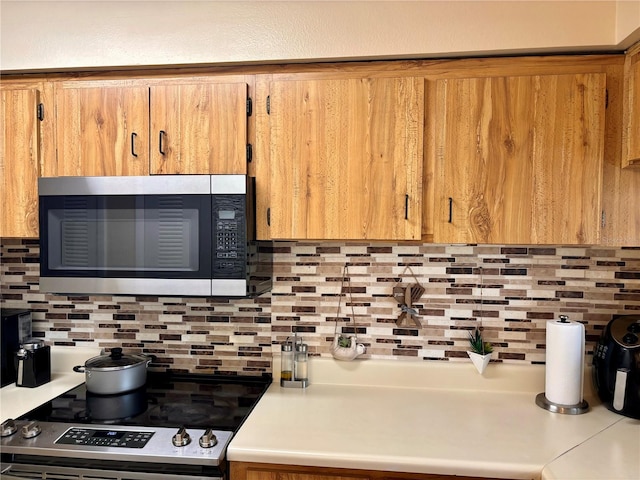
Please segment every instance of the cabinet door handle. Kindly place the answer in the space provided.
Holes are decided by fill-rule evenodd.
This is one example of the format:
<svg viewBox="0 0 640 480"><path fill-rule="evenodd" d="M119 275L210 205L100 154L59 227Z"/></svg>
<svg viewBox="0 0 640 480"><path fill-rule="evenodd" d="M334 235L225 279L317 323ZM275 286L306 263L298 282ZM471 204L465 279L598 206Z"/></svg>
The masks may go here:
<svg viewBox="0 0 640 480"><path fill-rule="evenodd" d="M452 197L450 197L448 198L449 208L449 216L448 223L452 223L453 207L453 201Z"/></svg>
<svg viewBox="0 0 640 480"><path fill-rule="evenodd" d="M163 138L166 134L167 133L163 130L160 130L159 135L159 153L164 156L165 154L164 150L163 149Z"/></svg>
<svg viewBox="0 0 640 480"><path fill-rule="evenodd" d="M134 132L132 132L131 137L131 153L133 157L138 157L138 156L135 152L135 140L137 136L138 135Z"/></svg>
<svg viewBox="0 0 640 480"><path fill-rule="evenodd" d="M405 220L408 220L409 216L409 196L407 193L405 196Z"/></svg>

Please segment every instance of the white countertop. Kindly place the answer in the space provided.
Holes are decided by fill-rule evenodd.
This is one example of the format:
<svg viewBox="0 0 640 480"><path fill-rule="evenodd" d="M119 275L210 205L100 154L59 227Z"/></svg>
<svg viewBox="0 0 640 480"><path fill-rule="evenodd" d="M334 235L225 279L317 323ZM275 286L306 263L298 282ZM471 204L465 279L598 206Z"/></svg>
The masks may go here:
<svg viewBox="0 0 640 480"><path fill-rule="evenodd" d="M100 354L100 349L83 347L69 347L53 346L51 350L51 381L36 388L16 387L15 382L0 389L0 420L4 421L10 418L14 419L27 412L85 382L85 373L77 373L72 370L73 366L83 365L87 359Z"/></svg>
<svg viewBox="0 0 640 480"><path fill-rule="evenodd" d="M403 472L488 476L502 478L529 478L545 480L627 480L640 478L640 421L617 415L604 408L590 389L584 394L592 409L583 415L564 415L547 412L535 405L535 396L544 389L544 366L490 365L484 375L479 375L470 363L414 362L373 360L346 362L313 358L310 364L311 385L305 390L281 388L278 383L272 384L228 447L228 460L236 461L336 467ZM38 388L21 388L10 385L0 389L0 419L15 418L84 382L84 375L72 371L73 367L100 353L98 349L75 347L53 347L52 352L52 381ZM591 385L590 379L585 379L585 388ZM280 378L277 368L273 378Z"/></svg>
<svg viewBox="0 0 640 480"><path fill-rule="evenodd" d="M574 449L570 450L557 459L544 467L542 474L542 480L583 480L587 479L618 480L635 480L640 479L640 420L624 418L599 434L591 438Z"/></svg>
<svg viewBox="0 0 640 480"><path fill-rule="evenodd" d="M613 478L608 476L594 477L586 463L581 462L579 450L582 445L600 452L599 443L610 444L611 437L621 436L617 443L621 450L611 458L599 454L596 458L602 465L616 461L620 471L629 476L616 478L640 478L637 447L640 436L640 422L612 413L600 404L590 387L590 378L585 381L585 397L592 409L583 415L554 414L535 405L535 396L544 390L544 366L490 365L481 377L470 363L414 362L371 360L348 362L312 358L310 368L311 385L306 389L284 389L274 382L234 438L228 449L228 460L235 461L406 472L543 480ZM567 467L577 476L569 477L562 472L566 462L574 465ZM596 462L591 451L585 451L592 464ZM273 379L280 378L276 370ZM573 456L563 457L569 451Z"/></svg>

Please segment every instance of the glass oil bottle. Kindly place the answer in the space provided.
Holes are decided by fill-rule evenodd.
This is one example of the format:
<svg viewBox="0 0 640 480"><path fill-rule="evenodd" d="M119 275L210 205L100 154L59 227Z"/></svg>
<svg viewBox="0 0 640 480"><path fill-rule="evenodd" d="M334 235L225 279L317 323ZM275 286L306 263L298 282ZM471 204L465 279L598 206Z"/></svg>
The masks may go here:
<svg viewBox="0 0 640 480"><path fill-rule="evenodd" d="M281 344L281 368L280 373L281 383L287 381L293 381L294 357L293 348L292 344L289 340L289 337L285 342Z"/></svg>
<svg viewBox="0 0 640 480"><path fill-rule="evenodd" d="M297 334L292 344L289 338L281 345L281 365L280 386L288 388L305 388L309 385L308 372L308 348L307 344L303 343L302 339L298 339Z"/></svg>

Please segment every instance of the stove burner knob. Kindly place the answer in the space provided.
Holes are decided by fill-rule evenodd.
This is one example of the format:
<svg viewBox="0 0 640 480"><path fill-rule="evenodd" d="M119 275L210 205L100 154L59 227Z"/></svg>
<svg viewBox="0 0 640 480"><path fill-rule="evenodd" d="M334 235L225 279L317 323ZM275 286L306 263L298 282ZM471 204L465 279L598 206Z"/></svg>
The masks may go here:
<svg viewBox="0 0 640 480"><path fill-rule="evenodd" d="M218 442L216 437L211 428L208 428L200 438L199 443L200 447L205 448L211 448L215 446Z"/></svg>
<svg viewBox="0 0 640 480"><path fill-rule="evenodd" d="M174 446L179 447L183 447L187 445L191 442L191 437L183 426L178 431L172 438L172 442Z"/></svg>
<svg viewBox="0 0 640 480"><path fill-rule="evenodd" d="M33 438L39 435L42 431L38 424L35 422L31 422L26 425L22 427L22 431L21 431L23 438L28 439Z"/></svg>
<svg viewBox="0 0 640 480"><path fill-rule="evenodd" d="M14 420L12 419L8 419L5 421L1 423L0 429L1 437L5 437L10 436L16 433L17 429L17 427Z"/></svg>

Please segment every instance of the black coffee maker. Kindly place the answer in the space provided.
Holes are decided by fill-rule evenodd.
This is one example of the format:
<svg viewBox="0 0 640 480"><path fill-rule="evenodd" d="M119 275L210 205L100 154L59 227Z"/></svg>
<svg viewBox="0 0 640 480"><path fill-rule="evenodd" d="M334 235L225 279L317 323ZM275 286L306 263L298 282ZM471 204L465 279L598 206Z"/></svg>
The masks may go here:
<svg viewBox="0 0 640 480"><path fill-rule="evenodd" d="M1 387L14 383L16 379L15 358L15 354L18 350L21 344L32 337L32 319L31 312L25 309L9 308L2 307L0 310L1 315L0 334L0 360L1 366L0 377Z"/></svg>
<svg viewBox="0 0 640 480"><path fill-rule="evenodd" d="M50 347L44 345L44 341L39 339L30 339L20 345L20 348L15 355L16 365L16 387L37 387L51 381L51 366Z"/></svg>

